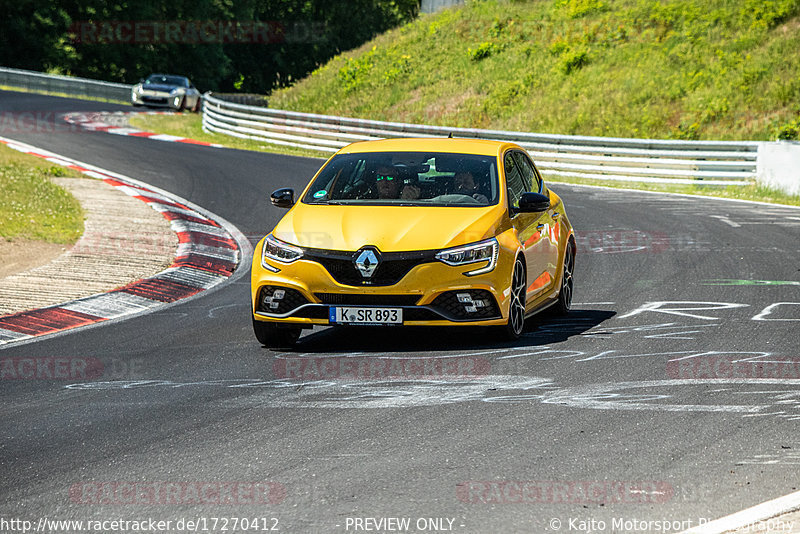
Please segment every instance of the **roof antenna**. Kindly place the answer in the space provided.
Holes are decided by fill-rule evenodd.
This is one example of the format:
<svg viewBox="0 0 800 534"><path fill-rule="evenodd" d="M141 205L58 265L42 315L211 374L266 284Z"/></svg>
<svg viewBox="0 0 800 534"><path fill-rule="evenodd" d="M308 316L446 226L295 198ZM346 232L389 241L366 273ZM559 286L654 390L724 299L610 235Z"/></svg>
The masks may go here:
<svg viewBox="0 0 800 534"><path fill-rule="evenodd" d="M448 136L448 138L452 139L453 137L452 131L451 131Z"/></svg>

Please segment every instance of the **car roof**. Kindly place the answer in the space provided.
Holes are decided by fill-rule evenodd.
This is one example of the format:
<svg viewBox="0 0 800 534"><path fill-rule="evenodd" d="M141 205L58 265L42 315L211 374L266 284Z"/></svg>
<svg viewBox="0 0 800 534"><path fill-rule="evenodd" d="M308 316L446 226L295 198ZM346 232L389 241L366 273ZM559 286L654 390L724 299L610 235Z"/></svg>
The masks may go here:
<svg viewBox="0 0 800 534"><path fill-rule="evenodd" d="M512 143L502 141L478 139L454 138L396 138L370 141L363 141L350 144L339 151L339 154L375 152L433 152L458 153L496 156L508 147L520 148Z"/></svg>
<svg viewBox="0 0 800 534"><path fill-rule="evenodd" d="M158 73L153 73L149 75L148 74L148 78L156 76L157 77L169 77L174 78L189 79L185 76L181 75L170 74Z"/></svg>

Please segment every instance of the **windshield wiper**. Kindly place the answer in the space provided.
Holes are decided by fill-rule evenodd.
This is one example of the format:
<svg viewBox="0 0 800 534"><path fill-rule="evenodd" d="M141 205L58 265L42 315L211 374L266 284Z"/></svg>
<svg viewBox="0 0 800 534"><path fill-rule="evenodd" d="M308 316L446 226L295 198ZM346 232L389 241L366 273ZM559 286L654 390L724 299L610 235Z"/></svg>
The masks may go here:
<svg viewBox="0 0 800 534"><path fill-rule="evenodd" d="M318 201L314 201L308 202L308 204L317 205L341 205L344 203L343 202L336 200L320 200Z"/></svg>

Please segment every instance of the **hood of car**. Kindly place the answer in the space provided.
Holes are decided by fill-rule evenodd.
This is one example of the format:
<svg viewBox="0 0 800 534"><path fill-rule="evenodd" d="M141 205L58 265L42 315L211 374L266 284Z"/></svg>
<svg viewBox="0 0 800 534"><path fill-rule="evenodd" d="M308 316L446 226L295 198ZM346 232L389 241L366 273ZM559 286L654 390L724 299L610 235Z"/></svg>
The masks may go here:
<svg viewBox="0 0 800 534"><path fill-rule="evenodd" d="M275 237L286 242L306 247L331 250L355 251L366 245L372 245L384 252L442 249L478 241L496 235L503 210L500 206L474 207L347 206L327 205L313 205L298 203L278 224L272 232Z"/></svg>
<svg viewBox="0 0 800 534"><path fill-rule="evenodd" d="M180 87L172 85L152 84L143 84L141 89L148 91L169 92L175 89Z"/></svg>

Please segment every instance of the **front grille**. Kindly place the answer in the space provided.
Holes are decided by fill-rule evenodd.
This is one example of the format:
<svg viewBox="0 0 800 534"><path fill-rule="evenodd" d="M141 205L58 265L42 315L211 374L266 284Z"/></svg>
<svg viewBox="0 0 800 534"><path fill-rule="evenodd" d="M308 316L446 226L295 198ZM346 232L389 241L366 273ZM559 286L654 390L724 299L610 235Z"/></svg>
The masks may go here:
<svg viewBox="0 0 800 534"><path fill-rule="evenodd" d="M380 253L380 262L371 277L367 278L363 277L355 267L354 259L359 252L329 251L314 249L305 249L303 259L318 262L325 268L336 281L342 284L354 286L386 286L396 284L415 266L436 261L435 257L436 251L393 252L385 253Z"/></svg>
<svg viewBox="0 0 800 534"><path fill-rule="evenodd" d="M327 306L321 305L312 305L310 306L306 306L292 314L291 316L299 318L322 319L329 319L329 310Z"/></svg>
<svg viewBox="0 0 800 534"><path fill-rule="evenodd" d="M414 307L416 308L405 309L403 312L403 317L404 321L430 321L443 320L442 316L430 309L422 307Z"/></svg>
<svg viewBox="0 0 800 534"><path fill-rule="evenodd" d="M431 307L443 315L453 320L471 320L492 319L501 317L500 311L493 295L488 290L470 289L464 290L449 291L440 295L431 303Z"/></svg>
<svg viewBox="0 0 800 534"><path fill-rule="evenodd" d="M274 286L263 286L259 292L258 305L257 311L278 315L283 315L309 302L299 291L292 289Z"/></svg>
<svg viewBox="0 0 800 534"><path fill-rule="evenodd" d="M140 98L142 99L141 100L146 103L157 104L166 104L167 102L167 98L159 97L144 96Z"/></svg>
<svg viewBox="0 0 800 534"><path fill-rule="evenodd" d="M317 293L315 295L322 303L333 305L370 306L414 306L420 298L420 295L381 295L359 294Z"/></svg>

